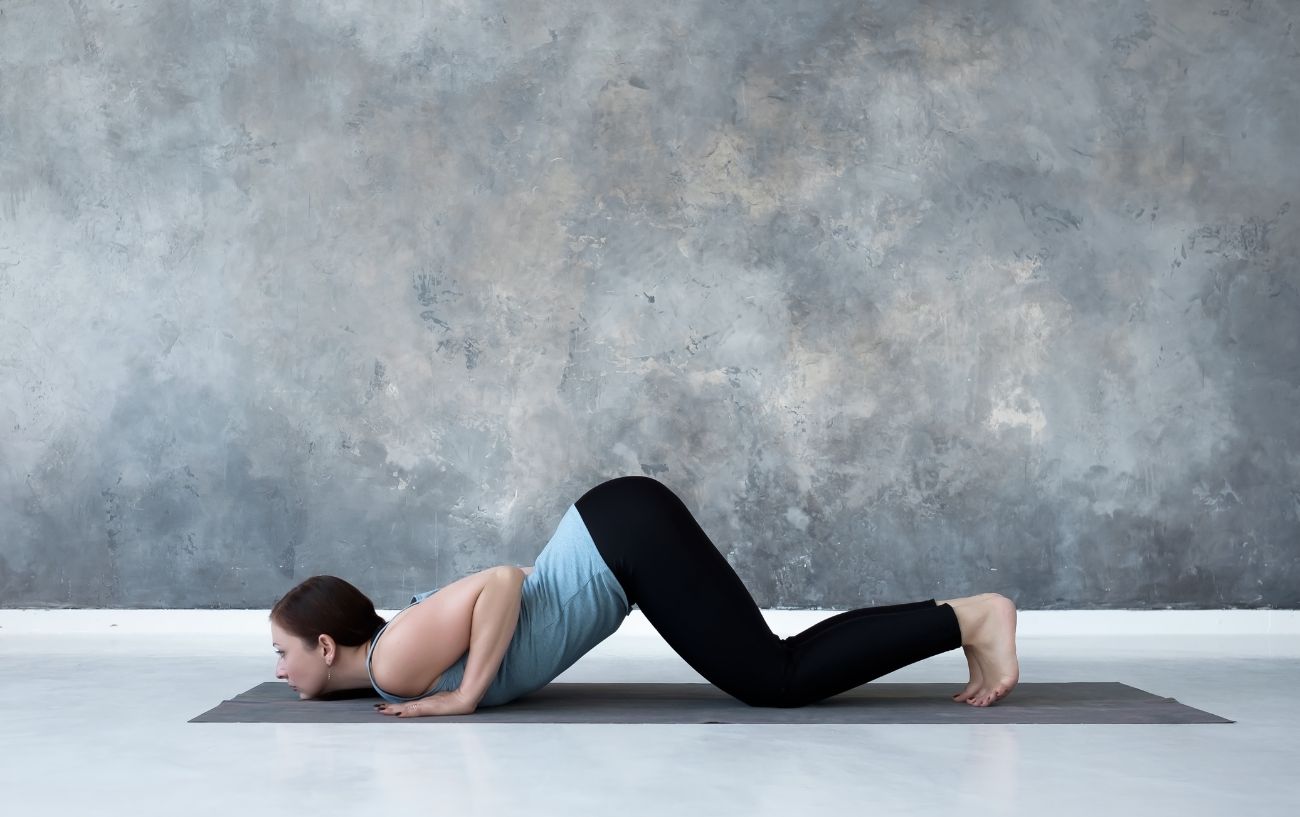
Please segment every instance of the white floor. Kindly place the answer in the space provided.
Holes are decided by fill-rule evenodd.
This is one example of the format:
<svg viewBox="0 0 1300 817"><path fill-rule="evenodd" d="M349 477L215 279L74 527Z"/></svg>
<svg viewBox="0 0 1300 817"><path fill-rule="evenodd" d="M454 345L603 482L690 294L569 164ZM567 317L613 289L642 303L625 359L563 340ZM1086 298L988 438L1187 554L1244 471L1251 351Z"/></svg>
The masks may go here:
<svg viewBox="0 0 1300 817"><path fill-rule="evenodd" d="M519 725L497 724L189 724L185 721L274 674L269 634L261 632L264 611L225 629L210 624L182 636L141 627L78 623L57 612L0 611L0 813L7 815L339 815L672 815L1068 815L1295 815L1300 803L1300 637L1292 625L1253 635L1213 630L1214 635L1055 635L1025 612L1019 642L1022 681L1120 681L1238 721L1231 725ZM557 680L700 681L641 620L630 622ZM881 680L951 682L955 692L964 682L964 660L959 650L910 666ZM769 617L779 635L795 632L820 616L777 612ZM125 621L136 611L110 611Z"/></svg>

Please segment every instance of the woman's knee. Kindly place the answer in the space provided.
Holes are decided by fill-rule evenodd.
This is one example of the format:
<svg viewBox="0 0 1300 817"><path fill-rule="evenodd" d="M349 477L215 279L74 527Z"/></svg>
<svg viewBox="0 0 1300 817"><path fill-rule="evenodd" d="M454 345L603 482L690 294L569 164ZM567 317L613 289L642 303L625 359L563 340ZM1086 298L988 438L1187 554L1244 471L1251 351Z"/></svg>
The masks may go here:
<svg viewBox="0 0 1300 817"><path fill-rule="evenodd" d="M807 701L797 699L784 688L768 687L764 688L754 688L731 694L743 703L755 708L797 708L805 705Z"/></svg>
<svg viewBox="0 0 1300 817"><path fill-rule="evenodd" d="M789 652L783 648L777 653L765 651L755 660L751 661L742 675L737 675L733 672L726 677L719 678L723 683L713 682L718 686L743 703L753 707L786 708L803 705L791 694Z"/></svg>

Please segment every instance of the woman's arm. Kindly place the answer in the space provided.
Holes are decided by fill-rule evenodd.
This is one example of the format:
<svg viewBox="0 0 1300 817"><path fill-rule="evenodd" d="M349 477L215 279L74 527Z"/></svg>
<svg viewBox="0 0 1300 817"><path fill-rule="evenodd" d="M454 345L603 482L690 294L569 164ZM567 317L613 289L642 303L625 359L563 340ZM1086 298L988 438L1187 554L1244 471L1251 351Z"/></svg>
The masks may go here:
<svg viewBox="0 0 1300 817"><path fill-rule="evenodd" d="M372 671L377 685L394 695L409 697L423 695L470 648L472 624L479 598L486 586L499 580L502 574L520 577L520 568L502 565L463 577L441 588L420 602L401 611L390 623L380 643L375 646Z"/></svg>
<svg viewBox="0 0 1300 817"><path fill-rule="evenodd" d="M524 572L525 576L530 574L534 571L535 567L530 565L529 567L525 567L519 568Z"/></svg>
<svg viewBox="0 0 1300 817"><path fill-rule="evenodd" d="M408 609L421 615L424 620L412 619L403 623L408 627L401 631L412 651L408 657L425 657L432 651L426 646L423 650L414 645L424 643L443 653L451 646L451 661L468 650L465 669L459 688L448 692L441 692L401 704L377 704L376 708L382 714L403 717L470 714L474 712L499 668L505 652L517 626L524 576L523 569L510 566L499 566L462 579L440 590L423 602ZM456 620L462 615L463 638L456 647L454 637L428 642L426 638L438 630L448 636L458 630ZM439 662L440 672L450 665ZM387 682L382 684L390 692L394 691Z"/></svg>
<svg viewBox="0 0 1300 817"><path fill-rule="evenodd" d="M469 706L477 707L496 674L516 628L520 611L522 588L525 572L519 568L502 566L489 583L485 584L475 603L472 615L468 656L459 691Z"/></svg>

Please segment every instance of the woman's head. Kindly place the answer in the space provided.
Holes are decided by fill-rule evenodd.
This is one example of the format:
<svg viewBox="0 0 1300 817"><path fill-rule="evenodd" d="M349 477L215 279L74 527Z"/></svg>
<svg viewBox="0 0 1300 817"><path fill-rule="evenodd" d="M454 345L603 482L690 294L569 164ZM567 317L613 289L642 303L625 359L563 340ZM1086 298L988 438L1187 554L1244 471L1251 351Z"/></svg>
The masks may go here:
<svg viewBox="0 0 1300 817"><path fill-rule="evenodd" d="M272 608L270 614L273 645L280 657L276 669L276 677L285 679L304 698L314 697L324 690L330 671L325 659L338 647L357 647L366 643L386 621L377 613L371 600L349 582L333 576L321 575L308 578L287 592Z"/></svg>

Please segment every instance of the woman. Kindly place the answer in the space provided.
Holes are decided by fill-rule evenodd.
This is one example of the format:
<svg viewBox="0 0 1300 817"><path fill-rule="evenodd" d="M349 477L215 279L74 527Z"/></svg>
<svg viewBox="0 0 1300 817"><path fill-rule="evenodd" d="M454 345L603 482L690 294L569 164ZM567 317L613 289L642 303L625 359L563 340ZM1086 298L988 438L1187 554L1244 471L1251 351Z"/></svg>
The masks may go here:
<svg viewBox="0 0 1300 817"><path fill-rule="evenodd" d="M346 581L330 576L311 577L287 593L271 610L273 643L280 656L275 672L305 699L344 690L373 688L387 703L375 705L381 713L402 717L469 714L479 706L497 706L541 688L616 630L635 603L668 644L691 666L717 687L750 706L798 707L827 698L928 657L962 646L969 664L970 682L953 700L984 707L1006 696L1018 681L1014 606L1007 598L992 593L940 602L933 600L852 610L831 617L788 639L774 636L742 582L673 491L650 477L625 476L598 485L571 505L532 568L498 566L463 578L439 590L418 594L388 623L378 616L371 601Z"/></svg>

